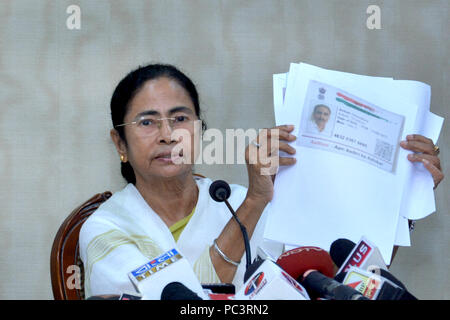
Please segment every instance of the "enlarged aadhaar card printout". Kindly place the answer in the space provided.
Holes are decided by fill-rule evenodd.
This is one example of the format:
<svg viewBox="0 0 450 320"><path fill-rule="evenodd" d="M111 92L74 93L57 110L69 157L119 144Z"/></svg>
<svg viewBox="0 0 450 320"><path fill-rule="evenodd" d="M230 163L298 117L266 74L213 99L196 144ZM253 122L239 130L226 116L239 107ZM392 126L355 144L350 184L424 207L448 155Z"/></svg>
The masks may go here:
<svg viewBox="0 0 450 320"><path fill-rule="evenodd" d="M320 149L342 154L355 158L389 172L395 172L395 165L399 142L403 128L404 116L386 110L340 89L314 80L310 80L306 94L297 143L302 146Z"/></svg>

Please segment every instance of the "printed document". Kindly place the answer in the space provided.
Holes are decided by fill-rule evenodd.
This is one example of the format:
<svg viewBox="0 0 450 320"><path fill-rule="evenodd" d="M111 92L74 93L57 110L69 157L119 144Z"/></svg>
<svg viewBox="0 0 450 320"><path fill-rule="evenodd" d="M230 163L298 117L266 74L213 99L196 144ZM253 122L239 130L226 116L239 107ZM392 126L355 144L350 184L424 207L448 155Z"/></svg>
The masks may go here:
<svg viewBox="0 0 450 320"><path fill-rule="evenodd" d="M273 210L266 223L265 238L292 246L315 245L328 250L332 242L338 238L346 238L356 242L364 235L378 246L387 265L390 261L394 244L409 245L408 216L404 199L411 193L406 184L414 180L413 172L417 167L407 160L408 151L399 147L399 142L405 139L407 134L422 132L428 122L436 134L440 132L439 119L430 115L429 106L403 94L412 87L412 83L399 83L391 78L372 77L328 70L302 63L292 64L288 73L274 75L274 103L276 124L294 124L297 140L290 145L297 149L295 166L280 168L275 181L275 193L271 205Z"/></svg>

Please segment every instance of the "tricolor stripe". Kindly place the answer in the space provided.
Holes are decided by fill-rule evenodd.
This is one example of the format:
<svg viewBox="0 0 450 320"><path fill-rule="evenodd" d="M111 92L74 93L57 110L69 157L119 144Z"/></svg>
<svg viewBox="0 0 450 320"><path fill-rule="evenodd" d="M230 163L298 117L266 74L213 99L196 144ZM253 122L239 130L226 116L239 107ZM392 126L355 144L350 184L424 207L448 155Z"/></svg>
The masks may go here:
<svg viewBox="0 0 450 320"><path fill-rule="evenodd" d="M336 101L340 102L350 107L366 114L374 117L378 119L385 120L383 121L389 122L389 120L383 118L366 110L355 105L345 100L340 98L336 98Z"/></svg>
<svg viewBox="0 0 450 320"><path fill-rule="evenodd" d="M349 102L373 112L377 112L376 111L375 109L371 107L361 103L351 98L346 96L339 92L338 91L337 96L338 96Z"/></svg>

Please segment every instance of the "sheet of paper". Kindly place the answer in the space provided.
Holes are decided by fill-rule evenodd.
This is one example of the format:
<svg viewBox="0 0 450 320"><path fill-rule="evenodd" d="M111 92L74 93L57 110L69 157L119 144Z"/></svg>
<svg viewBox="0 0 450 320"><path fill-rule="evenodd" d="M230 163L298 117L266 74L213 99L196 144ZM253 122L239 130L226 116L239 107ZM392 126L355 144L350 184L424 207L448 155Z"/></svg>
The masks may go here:
<svg viewBox="0 0 450 320"><path fill-rule="evenodd" d="M283 108L285 95L289 76L289 72L280 74L276 74L273 76L274 94L274 107L276 124L279 125L290 123L291 120ZM344 79L349 82L351 78L353 82L364 83L369 87L378 83L381 85L386 83L386 81L392 81L394 78L384 77L374 77L332 70L325 69L304 63L301 63L302 67L305 68L311 72L320 72L325 71L337 79ZM296 65L300 66L300 64L291 64L291 65Z"/></svg>
<svg viewBox="0 0 450 320"><path fill-rule="evenodd" d="M434 187L434 182L432 177L428 170L424 167L422 163L414 163L412 165L414 169L414 174L410 180L408 193L406 193L404 197L405 201L404 206L402 209L402 214L409 219L415 220L424 218L435 212L436 208L435 206ZM426 115L423 130L419 133L430 138L436 145L443 123L444 119L430 112Z"/></svg>
<svg viewBox="0 0 450 320"><path fill-rule="evenodd" d="M405 201L405 207L404 209L406 217L413 220L421 219L435 212L436 209L435 204L435 200L433 188L434 188L434 182L431 175L421 163L413 163L415 173L412 177L410 185L411 185L410 192L407 196L408 201ZM425 136L429 137L436 145L443 123L444 119L430 112L426 116L422 133Z"/></svg>
<svg viewBox="0 0 450 320"><path fill-rule="evenodd" d="M400 215L397 227L396 236L394 241L394 245L399 246L410 246L411 244L410 236L409 223L408 219Z"/></svg>
<svg viewBox="0 0 450 320"><path fill-rule="evenodd" d="M327 249L333 241L340 237L344 237L356 242L364 235L373 241L380 249L385 260L389 263L399 220L400 202L403 186L402 182L408 173L406 165L406 154L404 150L398 150L399 155L394 174L381 169L354 158L339 154L292 144L297 150L297 165L290 168L280 168L275 184L275 194L272 204L274 212L269 218L265 234L266 238L294 245L314 245ZM380 91L374 90L374 85L368 86L369 81L349 77L335 72L331 74L326 70L303 64L292 64L289 73L285 100L282 116L277 121L297 125L294 134L298 135L309 80L315 80L341 89L384 109L405 116L404 128L401 139L405 138L405 132L412 130L418 110L417 106L402 104L392 91L388 93L391 79L378 79L377 86L385 85ZM366 181L373 181L368 186Z"/></svg>
<svg viewBox="0 0 450 320"><path fill-rule="evenodd" d="M415 163L410 165L414 172L411 176L410 182L406 184L405 192L403 198L404 204L401 210L401 217L399 217L398 228L396 236L395 245L406 246L410 246L410 239L408 219L422 219L435 211L435 201L433 189L434 183L430 174L421 163ZM407 102L418 104L420 114L419 119L423 119L423 123L418 123L415 127L420 128L413 133L418 133L431 138L436 144L443 124L443 118L429 112L430 94L430 87L426 84L417 81L395 80L392 84L396 86L396 90ZM274 75L274 110L277 125L281 124L280 118L283 116L276 116L283 112L284 95L286 90L288 73ZM354 78L359 81L370 81L369 85L373 85L374 79L381 80L392 80L392 78L368 77L368 76L339 72L328 70L329 72ZM317 67L312 67L316 69L322 69Z"/></svg>
<svg viewBox="0 0 450 320"><path fill-rule="evenodd" d="M283 111L284 100L289 72L281 74L277 74L273 76L274 104L274 111L277 126L284 123L279 119L283 119ZM395 245L404 246L410 246L410 236L408 222L403 216L399 216L399 220L396 234ZM366 85L371 86L376 81L382 85L386 83L386 80L393 80L392 78L378 77L372 77L329 70L328 71L338 77L344 76L348 78L352 78L357 81L366 83ZM417 88L422 90L414 91L416 90L411 90L409 86L405 85L403 87L408 89L414 98L415 100L423 98L423 93L426 88L425 86ZM309 66L313 69L318 70L323 69L315 66ZM424 205L429 203L429 201L419 201L417 201ZM424 84L418 83L415 85L421 86ZM410 206L414 204L414 202L409 202ZM406 85L409 81L405 81ZM283 151L280 155L284 155ZM418 96L418 91L421 93Z"/></svg>
<svg viewBox="0 0 450 320"><path fill-rule="evenodd" d="M287 82L288 73L284 73L282 74L277 74L273 75L273 91L274 107L275 121L276 123L280 123L280 121L283 116L282 114L283 110L284 99Z"/></svg>
<svg viewBox="0 0 450 320"><path fill-rule="evenodd" d="M276 124L279 125L286 123L281 120L287 121L287 119L283 119L283 107L289 72L273 75L274 112L275 116ZM364 82L369 86L373 85L375 81L382 85L386 83L386 80L393 80L392 78L380 77L371 77L367 76L328 70L329 74L333 74L337 77L344 77L351 78L359 82ZM405 218L400 215L396 234L395 245L404 246L410 246L410 236L408 222ZM418 90L414 90L413 86L407 86L412 81L404 81L403 86L402 87L410 91L408 97L414 97L413 102L424 98L427 88L425 84L417 82L416 84ZM409 205L415 208L419 208L430 203L434 204L434 193L433 195L432 202L429 200L418 200L409 202ZM324 69L314 66L309 66L311 69L316 70ZM423 198L411 196L412 200ZM415 202L420 202L420 205L414 206ZM421 210L419 212L431 212L433 211ZM286 155L282 151L279 155ZM421 106L425 106L427 104L422 103Z"/></svg>
<svg viewBox="0 0 450 320"><path fill-rule="evenodd" d="M424 169L422 164L408 162L409 169L412 173L409 175L408 180L405 184L400 213L396 236L394 244L398 246L410 246L411 244L408 217L413 207L416 212L421 212L422 215L425 210L421 209L420 203L432 204L434 207L434 194L431 188L424 190L422 185L429 186L429 177L424 177L423 173L419 172L420 166ZM419 109L415 125L408 134L418 133L423 135L422 131L424 120L429 109L430 97L430 87L426 84L416 81L396 80L392 82L391 86L403 100L405 103L409 103L417 105ZM419 193L421 188L423 191L422 195ZM408 154L413 152L407 151Z"/></svg>
<svg viewBox="0 0 450 320"><path fill-rule="evenodd" d="M412 163L413 174L410 181L407 185L403 198L404 202L401 213L406 218L415 220L424 218L436 211L433 187L434 187L434 182L431 175L421 163ZM434 114L429 111L430 104L431 88L426 84L416 81L394 80L395 89L404 97L405 101L419 104L421 122L418 125L418 129L412 133L418 133L432 139L436 145L443 123L443 118Z"/></svg>

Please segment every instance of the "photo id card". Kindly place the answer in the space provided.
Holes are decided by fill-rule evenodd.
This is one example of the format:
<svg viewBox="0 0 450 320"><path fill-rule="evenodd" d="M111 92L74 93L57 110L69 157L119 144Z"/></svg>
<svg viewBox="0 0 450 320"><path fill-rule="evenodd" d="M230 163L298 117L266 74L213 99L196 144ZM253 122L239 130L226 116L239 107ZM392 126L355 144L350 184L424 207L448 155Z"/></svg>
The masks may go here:
<svg viewBox="0 0 450 320"><path fill-rule="evenodd" d="M311 80L308 85L301 120L297 144L301 146L320 149L345 155L355 158L389 172L394 172L401 134L403 128L404 116L388 111L338 88L317 81Z"/></svg>

